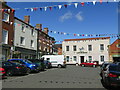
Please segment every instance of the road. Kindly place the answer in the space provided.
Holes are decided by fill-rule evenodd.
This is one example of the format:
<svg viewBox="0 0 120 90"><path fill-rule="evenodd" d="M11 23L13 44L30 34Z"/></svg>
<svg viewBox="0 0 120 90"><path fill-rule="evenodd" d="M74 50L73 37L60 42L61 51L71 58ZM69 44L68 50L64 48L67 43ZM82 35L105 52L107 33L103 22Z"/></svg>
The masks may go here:
<svg viewBox="0 0 120 90"><path fill-rule="evenodd" d="M16 76L10 77L7 79L2 80L2 84L3 88L103 88L102 90L104 90L104 87L102 86L101 81L101 77L99 75L100 68L99 67L95 68L91 67L83 67L77 66L71 65L73 66L68 65L70 66L67 66L67 68L57 68L47 69L46 71L38 73L33 73L28 75L22 76Z"/></svg>

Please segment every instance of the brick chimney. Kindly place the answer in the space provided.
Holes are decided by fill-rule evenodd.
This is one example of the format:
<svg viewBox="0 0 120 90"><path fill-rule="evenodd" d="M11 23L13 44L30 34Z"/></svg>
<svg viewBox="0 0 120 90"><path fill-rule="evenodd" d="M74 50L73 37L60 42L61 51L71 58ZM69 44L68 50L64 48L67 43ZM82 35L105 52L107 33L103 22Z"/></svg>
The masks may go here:
<svg viewBox="0 0 120 90"><path fill-rule="evenodd" d="M42 29L42 24L36 24L36 28L40 30Z"/></svg>
<svg viewBox="0 0 120 90"><path fill-rule="evenodd" d="M49 32L48 28L44 28L44 31L43 32L47 34L48 34L48 30Z"/></svg>
<svg viewBox="0 0 120 90"><path fill-rule="evenodd" d="M24 16L24 22L28 23L29 25L30 20L30 16Z"/></svg>

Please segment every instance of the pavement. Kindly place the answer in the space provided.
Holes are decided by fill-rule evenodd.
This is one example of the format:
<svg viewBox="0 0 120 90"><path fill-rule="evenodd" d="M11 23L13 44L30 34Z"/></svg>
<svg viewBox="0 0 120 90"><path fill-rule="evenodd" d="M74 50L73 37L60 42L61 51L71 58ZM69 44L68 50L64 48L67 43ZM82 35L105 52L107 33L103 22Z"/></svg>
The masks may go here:
<svg viewBox="0 0 120 90"><path fill-rule="evenodd" d="M100 89L105 90L101 83L101 77L99 75L100 69L99 67L95 68L91 67L85 67L70 65L69 65L65 68L56 68L48 69L45 71L37 73L33 73L28 75L22 76L15 76L9 77L6 79L2 80L2 88L96 88Z"/></svg>

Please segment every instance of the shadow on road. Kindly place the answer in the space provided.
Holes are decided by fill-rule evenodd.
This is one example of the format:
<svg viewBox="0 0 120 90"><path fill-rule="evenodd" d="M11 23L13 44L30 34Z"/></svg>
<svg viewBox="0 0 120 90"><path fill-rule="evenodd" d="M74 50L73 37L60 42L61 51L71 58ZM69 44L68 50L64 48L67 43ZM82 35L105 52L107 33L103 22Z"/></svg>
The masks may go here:
<svg viewBox="0 0 120 90"><path fill-rule="evenodd" d="M102 79L101 80L102 86L107 90L120 90L120 87L115 87L109 86L111 87L106 86Z"/></svg>

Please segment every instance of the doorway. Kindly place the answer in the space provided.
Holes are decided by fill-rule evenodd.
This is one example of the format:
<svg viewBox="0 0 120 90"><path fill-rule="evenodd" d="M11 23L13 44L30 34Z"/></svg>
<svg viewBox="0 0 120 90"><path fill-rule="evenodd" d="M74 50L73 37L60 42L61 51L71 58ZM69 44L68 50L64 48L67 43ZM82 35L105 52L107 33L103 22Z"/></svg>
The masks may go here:
<svg viewBox="0 0 120 90"><path fill-rule="evenodd" d="M84 61L84 56L80 56L80 60L82 64Z"/></svg>

